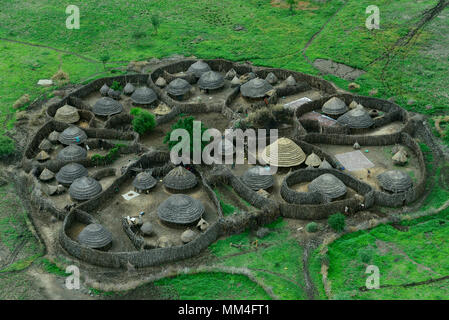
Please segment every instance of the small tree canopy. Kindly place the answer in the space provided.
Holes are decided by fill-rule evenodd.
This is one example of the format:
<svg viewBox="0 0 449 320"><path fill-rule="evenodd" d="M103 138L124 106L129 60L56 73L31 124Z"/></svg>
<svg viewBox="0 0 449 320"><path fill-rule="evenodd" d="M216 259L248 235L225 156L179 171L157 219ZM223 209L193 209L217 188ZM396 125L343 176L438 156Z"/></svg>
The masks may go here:
<svg viewBox="0 0 449 320"><path fill-rule="evenodd" d="M337 213L332 215L328 218L328 223L331 228L336 231L339 232L343 231L345 227L345 216L341 213Z"/></svg>
<svg viewBox="0 0 449 320"><path fill-rule="evenodd" d="M15 143L11 138L2 135L1 137L0 135L0 157L4 157L12 154L15 150Z"/></svg>
<svg viewBox="0 0 449 320"><path fill-rule="evenodd" d="M156 125L156 121L154 115L148 111L138 108L132 108L130 112L134 117L132 121L133 128L135 132L139 133L141 135L152 130Z"/></svg>
<svg viewBox="0 0 449 320"><path fill-rule="evenodd" d="M170 131L166 134L164 141L164 143L168 144L170 150L176 145L180 142L178 141L171 141L170 138L172 131L176 130L177 129L184 129L189 133L190 139L190 150L193 150L193 125L194 117L190 116L188 117L182 118L177 121L177 123L172 126ZM201 123L201 135L200 135L202 138L203 133L208 129ZM209 142L201 141L201 150L205 149L204 148Z"/></svg>

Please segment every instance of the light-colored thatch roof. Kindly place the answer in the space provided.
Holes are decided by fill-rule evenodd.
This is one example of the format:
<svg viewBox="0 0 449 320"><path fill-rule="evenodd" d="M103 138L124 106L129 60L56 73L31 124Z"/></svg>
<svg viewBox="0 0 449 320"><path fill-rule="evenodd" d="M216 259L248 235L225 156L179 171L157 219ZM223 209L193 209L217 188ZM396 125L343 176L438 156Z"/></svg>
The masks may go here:
<svg viewBox="0 0 449 320"><path fill-rule="evenodd" d="M129 83L127 83L124 88L124 94L127 95L131 95L136 89L133 84Z"/></svg>
<svg viewBox="0 0 449 320"><path fill-rule="evenodd" d="M77 122L81 119L80 118L78 110L74 107L66 104L57 110L55 116L55 120L58 121L65 123L72 124Z"/></svg>
<svg viewBox="0 0 449 320"><path fill-rule="evenodd" d="M157 182L157 180L148 172L142 172L137 175L133 181L133 185L136 189L141 190L148 190L156 186Z"/></svg>
<svg viewBox="0 0 449 320"><path fill-rule="evenodd" d="M270 74L269 72L265 79L269 84L273 85L277 83L278 81L278 79L274 73L270 72Z"/></svg>
<svg viewBox="0 0 449 320"><path fill-rule="evenodd" d="M295 143L291 140L284 137L279 139L265 148L261 154L262 159L267 163L274 166L281 167L290 167L297 166L304 162L306 158L304 151Z"/></svg>
<svg viewBox="0 0 449 320"><path fill-rule="evenodd" d="M312 153L306 158L305 163L307 166L318 167L320 166L322 162L319 156L318 156L314 153Z"/></svg>
<svg viewBox="0 0 449 320"><path fill-rule="evenodd" d="M52 180L55 176L55 174L51 171L49 169L45 168L41 173L39 177L39 179L43 181L47 181Z"/></svg>

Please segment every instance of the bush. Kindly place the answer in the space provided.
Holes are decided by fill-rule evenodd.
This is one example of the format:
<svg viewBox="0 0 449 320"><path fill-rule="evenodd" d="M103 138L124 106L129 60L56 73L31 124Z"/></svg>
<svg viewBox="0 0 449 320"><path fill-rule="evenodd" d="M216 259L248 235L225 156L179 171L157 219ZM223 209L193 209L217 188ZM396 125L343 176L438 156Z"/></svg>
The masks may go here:
<svg viewBox="0 0 449 320"><path fill-rule="evenodd" d="M11 138L2 135L1 137L0 135L0 157L5 157L11 155L15 150L15 143Z"/></svg>
<svg viewBox="0 0 449 320"><path fill-rule="evenodd" d="M112 89L116 91L121 91L123 89L121 85L118 81L113 81L113 82L110 87Z"/></svg>
<svg viewBox="0 0 449 320"><path fill-rule="evenodd" d="M139 133L141 135L150 131L156 126L156 122L155 117L153 114L148 111L138 108L132 108L130 112L134 117L132 121L133 128L135 132Z"/></svg>
<svg viewBox="0 0 449 320"><path fill-rule="evenodd" d="M190 137L190 152L192 152L193 148L193 125L194 117L190 116L188 117L182 118L177 121L177 123L172 126L171 129L166 135L164 139L164 143L168 144L170 150L176 145L180 142L180 140L176 141L172 141L170 140L171 134L174 130L179 129L185 129L188 133ZM204 131L208 130L207 129L201 122L201 131L200 135L202 138ZM203 141L201 139L201 152L204 148L209 142Z"/></svg>
<svg viewBox="0 0 449 320"><path fill-rule="evenodd" d="M311 222L307 224L306 227L307 232L312 233L316 232L317 230L318 232L318 227L317 223L313 222Z"/></svg>
<svg viewBox="0 0 449 320"><path fill-rule="evenodd" d="M343 231L345 227L345 217L344 215L340 213L338 213L331 215L328 219L328 223L331 228L336 231L339 232Z"/></svg>

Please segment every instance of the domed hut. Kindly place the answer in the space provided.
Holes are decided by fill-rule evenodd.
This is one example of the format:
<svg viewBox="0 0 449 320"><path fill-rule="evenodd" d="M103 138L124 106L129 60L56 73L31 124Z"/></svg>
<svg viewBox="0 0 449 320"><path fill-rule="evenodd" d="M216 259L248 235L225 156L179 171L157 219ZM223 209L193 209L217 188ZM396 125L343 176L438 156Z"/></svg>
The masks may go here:
<svg viewBox="0 0 449 320"><path fill-rule="evenodd" d="M372 119L367 111L362 107L358 107L354 109L347 112L338 118L337 121L339 124L347 126L352 129L367 129L371 127L374 123L373 119Z"/></svg>
<svg viewBox="0 0 449 320"><path fill-rule="evenodd" d="M45 151L41 151L37 154L36 159L36 160L42 162L47 160L51 158L50 157L49 154Z"/></svg>
<svg viewBox="0 0 449 320"><path fill-rule="evenodd" d="M203 61L201 60L199 60L191 65L188 69L187 71L188 73L192 73L198 78L199 78L206 72L211 71L211 69L209 65Z"/></svg>
<svg viewBox="0 0 449 320"><path fill-rule="evenodd" d="M403 166L407 164L408 160L406 151L402 149L400 149L392 158L393 163L396 165Z"/></svg>
<svg viewBox="0 0 449 320"><path fill-rule="evenodd" d="M87 158L87 150L79 146L75 145L69 145L60 151L57 156L57 159L63 161L78 161L83 160Z"/></svg>
<svg viewBox="0 0 449 320"><path fill-rule="evenodd" d="M188 98L188 95L192 87L189 82L185 80L180 78L177 78L170 82L166 88L168 94L172 97L177 100L184 100Z"/></svg>
<svg viewBox="0 0 449 320"><path fill-rule="evenodd" d="M225 83L223 75L218 72L213 71L209 71L202 74L198 81L198 85L200 89L206 90L207 93L210 90L217 90L223 87Z"/></svg>
<svg viewBox="0 0 449 320"><path fill-rule="evenodd" d="M345 184L335 176L331 174L326 173L321 175L312 181L308 186L308 192L317 192L321 194L330 201L335 200L342 197L347 193L347 189Z"/></svg>
<svg viewBox="0 0 449 320"><path fill-rule="evenodd" d="M163 182L164 186L170 190L178 191L182 191L190 189L196 186L198 181L196 177L193 173L181 166L177 166L177 167L173 169L163 178Z"/></svg>
<svg viewBox="0 0 449 320"><path fill-rule="evenodd" d="M291 140L284 137L280 138L273 143L268 146L263 150L261 154L261 158L267 163L274 166L281 167L291 167L298 166L304 162L306 158L306 155L302 149L295 143Z"/></svg>
<svg viewBox="0 0 449 320"><path fill-rule="evenodd" d="M265 97L266 93L271 90L273 90L273 87L266 80L258 78L255 78L241 85L240 90L243 96L249 98L254 99L261 98Z"/></svg>
<svg viewBox="0 0 449 320"><path fill-rule="evenodd" d="M95 179L90 177L85 176L74 180L69 189L69 193L72 199L80 201L90 200L102 192L102 187L100 183Z"/></svg>
<svg viewBox="0 0 449 320"><path fill-rule="evenodd" d="M410 176L406 173L402 171L396 170L390 170L378 175L377 179L382 189L389 192L394 193L399 193L404 192L408 190L413 186L413 182Z"/></svg>
<svg viewBox="0 0 449 320"><path fill-rule="evenodd" d="M145 86L146 87L140 87L135 90L131 96L131 99L134 105L150 105L152 104L157 100L157 96L155 92L151 89Z"/></svg>
<svg viewBox="0 0 449 320"><path fill-rule="evenodd" d="M71 124L78 122L80 120L80 116L78 110L74 107L67 104L57 110L55 115L54 118L56 121L59 121L64 123Z"/></svg>
<svg viewBox="0 0 449 320"><path fill-rule="evenodd" d="M255 191L268 189L274 185L274 178L269 172L269 167L256 166L247 170L243 175L241 179L245 185L246 185L250 188Z"/></svg>
<svg viewBox="0 0 449 320"><path fill-rule="evenodd" d="M100 94L103 96L107 96L110 89L110 87L105 83L100 89Z"/></svg>
<svg viewBox="0 0 449 320"><path fill-rule="evenodd" d="M170 225L182 225L180 226L192 225L199 221L205 211L205 209L201 201L184 194L177 194L171 196L163 202L161 204L157 209L158 216L161 221Z"/></svg>
<svg viewBox="0 0 449 320"><path fill-rule="evenodd" d="M60 134L58 139L61 144L66 145L70 145L74 144L78 145L83 143L87 140L87 136L85 132L78 127L74 126L70 126L61 133Z"/></svg>
<svg viewBox="0 0 449 320"><path fill-rule="evenodd" d="M273 72L272 72L268 73L268 74L265 79L270 85L274 85L278 82L278 78L276 76Z"/></svg>
<svg viewBox="0 0 449 320"><path fill-rule="evenodd" d="M66 186L70 186L73 182L75 180L84 176L88 176L88 171L83 165L76 163L69 163L60 169L58 173L56 175L56 180L61 184Z"/></svg>
<svg viewBox="0 0 449 320"><path fill-rule="evenodd" d="M47 139L43 139L41 143L39 145L39 149L47 152L51 152L53 148L53 144Z"/></svg>
<svg viewBox="0 0 449 320"><path fill-rule="evenodd" d="M125 86L124 89L124 94L127 95L131 95L136 89L133 84L132 84L128 82Z"/></svg>
<svg viewBox="0 0 449 320"><path fill-rule="evenodd" d="M112 245L112 234L106 228L99 224L94 223L88 225L79 233L78 238L79 243L88 247L94 249L105 251L109 250Z"/></svg>
<svg viewBox="0 0 449 320"><path fill-rule="evenodd" d="M141 172L136 176L132 183L136 192L141 193L149 193L150 190L156 186L157 182L157 180L148 172Z"/></svg>
<svg viewBox="0 0 449 320"><path fill-rule="evenodd" d="M312 153L306 158L305 163L307 166L314 167L318 167L320 166L322 162L319 156L318 156L314 153Z"/></svg>
<svg viewBox="0 0 449 320"><path fill-rule="evenodd" d="M55 174L51 171L49 169L45 168L41 173L39 177L40 181L46 181L44 182L52 180L55 176Z"/></svg>
<svg viewBox="0 0 449 320"><path fill-rule="evenodd" d="M340 99L336 97L334 97L330 99L322 106L322 112L327 115L332 117L336 117L340 116L344 114L348 111L348 108L345 102Z"/></svg>
<svg viewBox="0 0 449 320"><path fill-rule="evenodd" d="M123 111L123 107L121 103L111 98L107 97L104 97L97 100L92 109L92 111L95 115L100 116L105 116L105 117L120 113Z"/></svg>
<svg viewBox="0 0 449 320"><path fill-rule="evenodd" d="M156 115L160 116L168 114L171 112L171 108L169 107L164 103L160 103L156 108L151 111Z"/></svg>

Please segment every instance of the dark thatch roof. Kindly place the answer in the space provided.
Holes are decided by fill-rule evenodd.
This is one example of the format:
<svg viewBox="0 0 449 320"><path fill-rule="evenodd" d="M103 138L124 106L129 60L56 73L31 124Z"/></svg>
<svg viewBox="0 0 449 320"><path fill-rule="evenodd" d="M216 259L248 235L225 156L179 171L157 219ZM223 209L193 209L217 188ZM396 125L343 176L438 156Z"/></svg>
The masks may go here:
<svg viewBox="0 0 449 320"><path fill-rule="evenodd" d="M79 233L78 237L78 241L82 244L90 248L95 249L100 249L108 247L112 242L112 234L106 228L99 224L89 224Z"/></svg>
<svg viewBox="0 0 449 320"><path fill-rule="evenodd" d="M160 205L157 210L158 217L165 222L176 224L186 225L191 224L199 220L202 216L205 210L203 204L198 200L191 197L187 195L181 194L177 194L171 196Z"/></svg>
<svg viewBox="0 0 449 320"><path fill-rule="evenodd" d="M277 83L278 81L278 79L274 73L270 72L270 74L269 72L265 79L269 84L273 85Z"/></svg>
<svg viewBox="0 0 449 320"><path fill-rule="evenodd" d="M190 189L196 186L197 182L197 178L194 174L183 167L179 166L170 171L163 179L163 183L167 188L175 190L185 190Z"/></svg>
<svg viewBox="0 0 449 320"><path fill-rule="evenodd" d="M354 109L347 112L338 118L337 122L342 125L346 125L350 128L357 129L363 129L371 127L374 123L373 119L372 119L367 111L362 107L358 107Z"/></svg>
<svg viewBox="0 0 449 320"><path fill-rule="evenodd" d="M202 89L209 89L211 90L220 88L224 86L224 79L223 75L217 72L213 71L209 71L202 74L198 82L198 86Z"/></svg>
<svg viewBox="0 0 449 320"><path fill-rule="evenodd" d="M78 111L76 108L68 105L64 105L56 111L54 118L57 122L58 121L65 123L72 124L77 122L81 119L80 118Z"/></svg>
<svg viewBox="0 0 449 320"><path fill-rule="evenodd" d="M244 183L246 185L253 190L257 191L261 189L267 189L274 185L274 177L270 174L269 167L256 166L247 170L244 174L241 179Z"/></svg>
<svg viewBox="0 0 449 320"><path fill-rule="evenodd" d="M181 96L189 92L192 87L189 82L188 83L185 79L177 78L172 81L169 84L166 88L167 92L172 95L175 96Z"/></svg>
<svg viewBox="0 0 449 320"><path fill-rule="evenodd" d="M241 92L244 97L255 98L261 98L265 96L267 92L273 89L272 85L269 84L266 80L258 78L255 78L243 84L240 88Z"/></svg>
<svg viewBox="0 0 449 320"><path fill-rule="evenodd" d="M131 95L136 89L133 84L129 83L127 83L124 88L124 94L127 95Z"/></svg>
<svg viewBox="0 0 449 320"><path fill-rule="evenodd" d="M324 104L322 108L322 112L329 115L341 115L347 112L348 108L344 101L336 97L334 97L330 99L325 103Z"/></svg>
<svg viewBox="0 0 449 320"><path fill-rule="evenodd" d="M210 66L208 64L201 60L199 60L191 65L188 69L187 72L193 73L197 78L199 78L203 75L202 74L211 70Z"/></svg>
<svg viewBox="0 0 449 320"><path fill-rule="evenodd" d="M57 159L63 161L78 161L83 160L87 158L87 150L79 146L75 145L68 145L70 146L66 147L59 152L57 156Z"/></svg>
<svg viewBox="0 0 449 320"><path fill-rule="evenodd" d="M145 105L150 104L157 100L157 96L155 92L151 89L147 87L140 87L135 90L131 96L131 99L134 104L138 104Z"/></svg>
<svg viewBox="0 0 449 320"><path fill-rule="evenodd" d="M148 172L142 172L138 174L137 175L133 181L133 185L136 189L141 190L148 190L156 186L157 182L157 180Z"/></svg>
<svg viewBox="0 0 449 320"><path fill-rule="evenodd" d="M65 145L79 144L83 143L87 140L87 136L86 134L83 130L78 127L74 126L70 126L61 133L60 132L59 138L59 142Z"/></svg>
<svg viewBox="0 0 449 320"><path fill-rule="evenodd" d="M396 170L390 170L392 171L387 171L377 176L377 178L381 186L384 190L389 191L394 193L398 193L406 191L413 186L413 182L410 176L406 173L402 171Z"/></svg>
<svg viewBox="0 0 449 320"><path fill-rule="evenodd" d="M65 185L69 185L73 183L73 181L84 176L88 176L88 172L87 170L83 165L76 163L69 163L60 169L58 173L56 175L56 180L61 184Z"/></svg>
<svg viewBox="0 0 449 320"><path fill-rule="evenodd" d="M102 192L102 187L100 183L96 180L90 177L84 176L73 181L69 189L69 193L72 198L73 199L82 201L91 199L97 195Z"/></svg>
<svg viewBox="0 0 449 320"><path fill-rule="evenodd" d="M109 97L104 97L97 100L92 109L92 111L95 115L104 116L108 116L120 113L123 111L123 107L121 103Z"/></svg>
<svg viewBox="0 0 449 320"><path fill-rule="evenodd" d="M313 180L308 186L309 192L316 192L320 193L324 196L329 199L336 199L346 194L347 190L345 184L333 175L326 173Z"/></svg>

